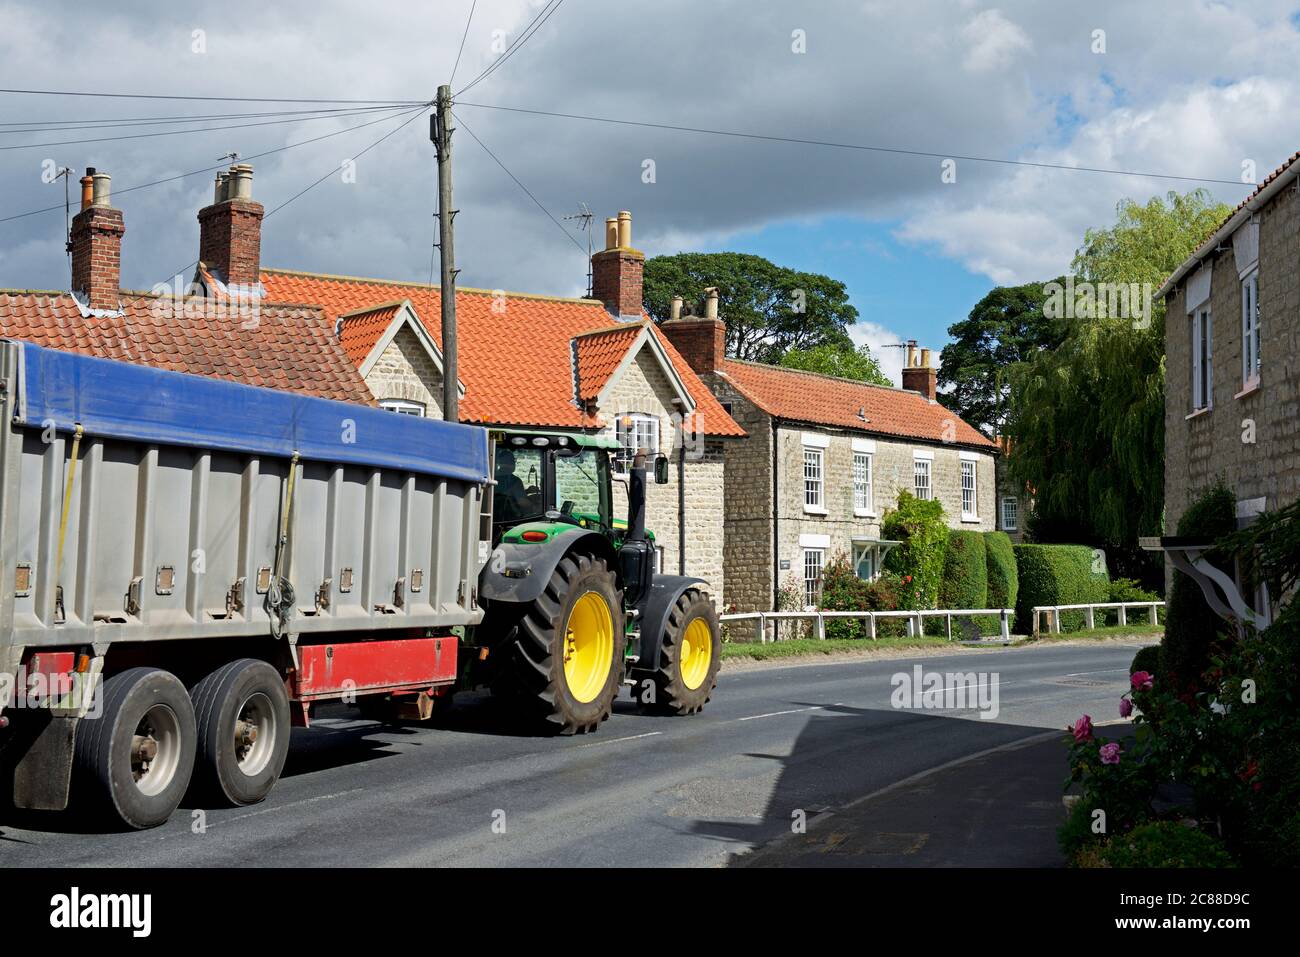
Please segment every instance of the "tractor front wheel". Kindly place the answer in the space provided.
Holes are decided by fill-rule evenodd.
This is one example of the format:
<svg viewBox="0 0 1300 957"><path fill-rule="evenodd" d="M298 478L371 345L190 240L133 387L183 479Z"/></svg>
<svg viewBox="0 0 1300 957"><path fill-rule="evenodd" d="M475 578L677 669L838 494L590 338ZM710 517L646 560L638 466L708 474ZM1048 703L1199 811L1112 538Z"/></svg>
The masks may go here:
<svg viewBox="0 0 1300 957"><path fill-rule="evenodd" d="M634 691L645 710L687 715L699 712L710 699L721 660L721 641L719 624L713 603L704 592L689 588L678 598L670 612L660 648L657 667L651 676L654 686L652 695Z"/></svg>
<svg viewBox="0 0 1300 957"><path fill-rule="evenodd" d="M528 605L506 644L511 658L493 684L493 692L519 701L526 710L541 716L562 734L592 732L610 716L613 701L621 685L626 638L622 620L622 598L614 575L602 558L575 552L562 558L540 596Z"/></svg>

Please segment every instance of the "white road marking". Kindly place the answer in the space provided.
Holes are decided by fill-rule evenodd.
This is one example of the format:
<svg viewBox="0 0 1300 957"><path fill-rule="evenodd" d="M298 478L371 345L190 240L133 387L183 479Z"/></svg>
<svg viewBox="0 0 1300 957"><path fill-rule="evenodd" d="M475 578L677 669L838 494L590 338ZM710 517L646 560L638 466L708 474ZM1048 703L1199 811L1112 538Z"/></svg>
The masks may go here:
<svg viewBox="0 0 1300 957"><path fill-rule="evenodd" d="M575 746L574 749L579 749L612 744L645 738L665 734L661 731L655 731L639 734L592 742Z"/></svg>
<svg viewBox="0 0 1300 957"><path fill-rule="evenodd" d="M776 716L803 713L820 710L825 710L829 708L840 707L841 703L836 703L832 705L811 707L779 711L743 717L734 721L741 722Z"/></svg>
<svg viewBox="0 0 1300 957"><path fill-rule="evenodd" d="M1128 669L1124 668L1117 669L1111 669L1095 671L1072 673L1067 674L1062 677L1072 677L1099 674L1106 674L1127 672Z"/></svg>

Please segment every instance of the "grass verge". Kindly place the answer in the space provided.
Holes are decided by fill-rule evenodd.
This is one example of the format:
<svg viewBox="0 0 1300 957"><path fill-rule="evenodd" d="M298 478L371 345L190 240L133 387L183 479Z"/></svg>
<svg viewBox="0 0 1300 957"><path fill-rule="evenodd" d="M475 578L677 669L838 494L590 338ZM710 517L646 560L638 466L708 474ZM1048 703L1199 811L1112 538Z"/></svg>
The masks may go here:
<svg viewBox="0 0 1300 957"><path fill-rule="evenodd" d="M917 638L881 638L873 641L868 639L792 639L766 644L739 642L723 643L722 656L724 660L733 659L767 660L779 658L821 654L830 655L848 652L868 652L876 650L944 647L956 644L940 637L921 637Z"/></svg>

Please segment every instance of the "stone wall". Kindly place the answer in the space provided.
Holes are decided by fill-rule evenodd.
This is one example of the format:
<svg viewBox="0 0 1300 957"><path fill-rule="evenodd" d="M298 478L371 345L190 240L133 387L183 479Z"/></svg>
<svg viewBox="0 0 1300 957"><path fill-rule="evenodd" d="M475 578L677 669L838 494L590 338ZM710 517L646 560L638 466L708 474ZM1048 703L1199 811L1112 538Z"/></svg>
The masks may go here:
<svg viewBox="0 0 1300 957"><path fill-rule="evenodd" d="M1262 498L1270 511L1300 497L1300 331L1300 271L1300 202L1292 189L1286 188L1260 212L1258 289L1261 321L1261 367L1259 388L1242 395L1241 287L1230 240L1214 260L1209 307L1213 318L1212 408L1193 415L1191 392L1191 323L1186 310L1186 281L1169 297L1166 318L1165 492L1165 530L1172 535L1188 506L1221 478L1242 502Z"/></svg>
<svg viewBox="0 0 1300 957"><path fill-rule="evenodd" d="M442 377L432 359L414 332L404 325L376 362L365 379L366 385L377 400L400 399L424 404L426 417L441 418L441 399Z"/></svg>
<svg viewBox="0 0 1300 957"><path fill-rule="evenodd" d="M670 456L669 483L664 485L649 484L647 492L647 527L654 532L657 546L661 548L664 573L682 574L679 534L682 520L679 505L680 477L679 466L683 450L677 432L678 417L672 402L676 392L647 345L636 358L609 387L598 413L609 423L608 434L615 438L615 422L622 413L639 413L656 417L659 422L659 452ZM709 582L716 604L725 601L725 572L723 558L724 454L718 443L685 442L686 554L684 574L702 578ZM615 516L627 516L626 488L616 481L613 496Z"/></svg>

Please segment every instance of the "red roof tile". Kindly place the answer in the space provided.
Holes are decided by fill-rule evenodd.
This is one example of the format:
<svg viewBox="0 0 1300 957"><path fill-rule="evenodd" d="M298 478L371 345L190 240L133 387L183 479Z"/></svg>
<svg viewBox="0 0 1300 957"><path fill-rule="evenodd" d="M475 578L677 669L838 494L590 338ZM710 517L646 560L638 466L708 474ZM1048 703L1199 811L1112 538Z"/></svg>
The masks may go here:
<svg viewBox="0 0 1300 957"><path fill-rule="evenodd" d="M947 409L915 392L878 386L801 371L727 359L720 371L741 393L770 415L787 420L838 427L866 433L874 433L995 449L995 443Z"/></svg>
<svg viewBox="0 0 1300 957"><path fill-rule="evenodd" d="M71 294L54 292L0 291L0 336L33 342L39 345L194 374L206 375L252 385L286 389L331 399L373 404L373 399L355 367L326 327L318 309L262 304L254 315L223 307L215 308L212 300L160 297L148 294L123 293L124 315L83 317Z"/></svg>
<svg viewBox="0 0 1300 957"><path fill-rule="evenodd" d="M349 313L339 317L340 326L339 341L344 350L355 365L359 367L369 355L390 325L402 305L400 301L377 306L373 308Z"/></svg>
<svg viewBox="0 0 1300 957"><path fill-rule="evenodd" d="M523 425L586 429L603 427L604 421L586 415L575 401L573 371L575 338L610 329L611 317L600 302L461 288L457 290L458 376L466 388L460 409L463 420L484 424ZM441 349L440 288L431 285L323 275L263 268L260 275L269 300L319 305L331 331L340 315L408 299L417 317ZM745 432L730 418L677 352L657 336L707 424L706 435L741 438ZM595 347L601 357L595 370L609 365L603 346L617 339L613 335Z"/></svg>
<svg viewBox="0 0 1300 957"><path fill-rule="evenodd" d="M629 349L643 330L640 324L628 323L618 327L582 334L575 338L575 350L578 397L583 400L595 399L625 358Z"/></svg>

